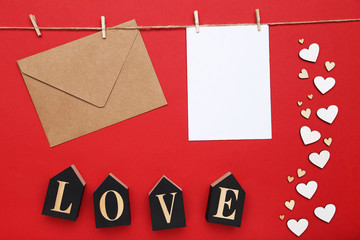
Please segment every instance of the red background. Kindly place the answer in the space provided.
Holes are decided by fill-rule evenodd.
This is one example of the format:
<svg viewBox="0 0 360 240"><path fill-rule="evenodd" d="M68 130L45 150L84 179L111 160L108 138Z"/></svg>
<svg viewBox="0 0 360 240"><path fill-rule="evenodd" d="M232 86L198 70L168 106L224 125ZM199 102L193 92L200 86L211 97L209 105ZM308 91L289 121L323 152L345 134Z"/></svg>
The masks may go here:
<svg viewBox="0 0 360 240"><path fill-rule="evenodd" d="M271 89L273 140L188 142L187 135L186 30L158 30L141 32L169 105L164 107L58 146L50 148L31 100L15 61L87 35L93 32L43 31L43 37L38 38L34 31L0 31L0 66L1 70L0 95L1 126L0 131L0 156L2 172L0 176L1 239L200 239L236 238L241 239L297 239L286 227L286 221L291 218L307 218L310 226L300 238L305 239L360 239L359 152L359 106L360 80L359 76L360 37L359 22L270 27ZM2 2L0 10L0 26L31 26L28 14L35 14L40 26L100 26L100 15L106 16L108 27L133 19L140 25L188 25L193 23L193 10L199 10L200 24L254 22L254 8L260 8L262 22L295 21L329 19L360 18L360 2L356 0L348 1L267 1L205 0L187 1L135 0L89 1L7 0ZM74 163L87 183L78 220L73 222L41 215L49 178ZM241 229L206 222L205 215L209 184L230 170L247 192ZM132 221L130 226L101 229L95 229L92 193L111 171L129 187ZM148 196L149 191L164 173L183 189L187 228L152 232ZM333 137L333 142L329 148L321 141L308 146L303 146L298 130L304 125L321 132L322 137ZM332 104L339 106L339 115L331 126L318 119L315 114L317 109ZM337 211L332 221L328 224L317 219L313 213L314 208L329 203L335 204ZM314 42L320 44L320 56L315 64L302 61L297 52ZM336 86L324 96L314 87L312 79L317 75L336 78ZM313 198L308 200L299 195L295 190L296 183L317 180L319 187ZM324 169L320 169L310 163L307 157L310 152L318 152L327 148L332 154ZM306 80L298 80L297 73L305 67L311 77ZM336 62L336 67L328 74L323 64L327 60ZM309 121L300 116L300 110L310 107L312 111ZM293 212L286 209L283 202L294 198L296 202ZM306 169L306 175L300 179L295 175L298 168ZM291 184L286 181L287 175L295 176L295 180ZM297 43L300 38L306 39L304 45ZM284 222L279 219L279 214L285 214ZM311 101L306 97L311 93L315 96ZM297 101L303 101L303 106L297 107Z"/></svg>

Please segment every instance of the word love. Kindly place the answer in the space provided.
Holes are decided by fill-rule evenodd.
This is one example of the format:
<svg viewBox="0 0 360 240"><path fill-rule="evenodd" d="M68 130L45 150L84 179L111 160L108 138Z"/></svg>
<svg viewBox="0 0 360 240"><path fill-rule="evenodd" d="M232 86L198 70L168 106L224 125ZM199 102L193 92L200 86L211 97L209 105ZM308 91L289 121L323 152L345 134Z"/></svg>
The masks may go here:
<svg viewBox="0 0 360 240"><path fill-rule="evenodd" d="M84 190L86 184L76 167L73 165L51 178L50 180L43 208L42 214L54 217L75 221L78 216ZM96 228L101 228L119 226L130 225L131 221L130 214L129 191L128 187L116 177L110 173L93 194L95 218ZM240 227L245 197L245 192L232 174L228 172L220 178L210 185L210 190L205 218L208 222ZM153 231L158 230L183 227L186 227L182 189L165 176L163 176L149 193L149 198L152 226Z"/></svg>

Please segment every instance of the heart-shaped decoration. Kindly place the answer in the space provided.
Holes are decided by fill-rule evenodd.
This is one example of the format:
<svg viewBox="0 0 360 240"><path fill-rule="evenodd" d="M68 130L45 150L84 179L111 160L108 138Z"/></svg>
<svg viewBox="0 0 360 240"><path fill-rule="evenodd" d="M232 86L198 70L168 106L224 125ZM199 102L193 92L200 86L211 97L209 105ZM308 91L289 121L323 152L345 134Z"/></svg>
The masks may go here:
<svg viewBox="0 0 360 240"><path fill-rule="evenodd" d="M293 200L289 200L291 201L285 201L285 205L289 210L293 210L293 209L295 205L295 201Z"/></svg>
<svg viewBox="0 0 360 240"><path fill-rule="evenodd" d="M316 130L312 131L311 130L309 127L305 126L304 126L300 128L300 133L302 140L305 146L306 145L311 144L317 141L321 138L321 134L317 131Z"/></svg>
<svg viewBox="0 0 360 240"><path fill-rule="evenodd" d="M300 167L297 171L297 174L299 178L305 175L306 173L306 171L301 169Z"/></svg>
<svg viewBox="0 0 360 240"><path fill-rule="evenodd" d="M335 66L335 62L331 62L327 61L325 62L325 66L328 72L330 72Z"/></svg>
<svg viewBox="0 0 360 240"><path fill-rule="evenodd" d="M324 143L328 146L330 146L332 142L332 138L330 136L329 138L325 138L324 141Z"/></svg>
<svg viewBox="0 0 360 240"><path fill-rule="evenodd" d="M303 44L304 43L304 39L300 39L298 40L300 44Z"/></svg>
<svg viewBox="0 0 360 240"><path fill-rule="evenodd" d="M304 103L302 101L298 101L297 104L299 107Z"/></svg>
<svg viewBox="0 0 360 240"><path fill-rule="evenodd" d="M309 181L307 184L301 183L296 186L296 189L299 194L308 199L311 199L314 194L316 191L318 186L317 182L313 181Z"/></svg>
<svg viewBox="0 0 360 240"><path fill-rule="evenodd" d="M291 176L287 176L287 179L290 184L294 179L295 178Z"/></svg>
<svg viewBox="0 0 360 240"><path fill-rule="evenodd" d="M309 119L311 112L311 111L308 107L306 110L302 110L301 113L301 114L304 118Z"/></svg>
<svg viewBox="0 0 360 240"><path fill-rule="evenodd" d="M334 215L336 211L336 209L335 205L331 204L329 204L324 207L326 208L319 207L315 208L314 213L318 218L328 223L330 222Z"/></svg>
<svg viewBox="0 0 360 240"><path fill-rule="evenodd" d="M326 150L324 150L319 153L314 152L309 155L309 159L311 163L312 163L316 166L322 169L327 163L330 157L330 152Z"/></svg>
<svg viewBox="0 0 360 240"><path fill-rule="evenodd" d="M308 73L306 69L302 69L300 73L299 72L298 76L300 79L305 79L309 78Z"/></svg>
<svg viewBox="0 0 360 240"><path fill-rule="evenodd" d="M338 113L338 107L335 105L330 105L327 109L323 108L321 108L318 110L317 111L317 116L322 120L330 124L334 121Z"/></svg>
<svg viewBox="0 0 360 240"><path fill-rule="evenodd" d="M283 220L285 216L283 215L279 215L280 220Z"/></svg>
<svg viewBox="0 0 360 240"><path fill-rule="evenodd" d="M300 58L306 61L312 62L316 62L317 58L318 58L319 52L320 49L318 44L316 43L314 43L310 45L308 49L302 49L299 53Z"/></svg>
<svg viewBox="0 0 360 240"><path fill-rule="evenodd" d="M296 221L295 219L291 219L287 221L287 226L291 232L292 232L298 237L302 235L307 228L309 224L307 220L305 219L299 219L299 221Z"/></svg>
<svg viewBox="0 0 360 240"><path fill-rule="evenodd" d="M312 100L313 98L313 94L310 94L306 97L308 97L308 99Z"/></svg>
<svg viewBox="0 0 360 240"><path fill-rule="evenodd" d="M329 77L325 79L323 77L319 76L318 76L314 78L314 83L318 90L323 94L324 94L330 90L334 87L335 83L336 82L334 78Z"/></svg>

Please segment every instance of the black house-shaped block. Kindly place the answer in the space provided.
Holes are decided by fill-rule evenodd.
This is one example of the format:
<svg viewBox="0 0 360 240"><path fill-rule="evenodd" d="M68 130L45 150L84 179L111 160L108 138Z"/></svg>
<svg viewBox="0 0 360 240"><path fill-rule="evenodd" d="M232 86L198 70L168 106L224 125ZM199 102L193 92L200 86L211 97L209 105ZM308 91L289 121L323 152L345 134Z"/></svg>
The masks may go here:
<svg viewBox="0 0 360 240"><path fill-rule="evenodd" d="M208 222L215 223L232 226L240 227L245 197L245 192L233 175L229 172L220 178L210 185L210 189L209 193L207 209L206 214L206 219Z"/></svg>
<svg viewBox="0 0 360 240"><path fill-rule="evenodd" d="M177 185L167 178L168 177L163 176L150 192L149 194L150 212L151 210L152 230L159 230L175 228L184 227L186 226L184 209L182 191Z"/></svg>
<svg viewBox="0 0 360 240"><path fill-rule="evenodd" d="M74 221L77 219L80 207L85 186L86 183L74 165L72 165L52 178L50 179L43 209L42 214L50 216L69 220Z"/></svg>
<svg viewBox="0 0 360 240"><path fill-rule="evenodd" d="M112 174L110 173L106 178L95 191L93 194L95 218L96 228L101 228L119 226L130 225L131 221L130 217L130 213L129 196L128 187Z"/></svg>

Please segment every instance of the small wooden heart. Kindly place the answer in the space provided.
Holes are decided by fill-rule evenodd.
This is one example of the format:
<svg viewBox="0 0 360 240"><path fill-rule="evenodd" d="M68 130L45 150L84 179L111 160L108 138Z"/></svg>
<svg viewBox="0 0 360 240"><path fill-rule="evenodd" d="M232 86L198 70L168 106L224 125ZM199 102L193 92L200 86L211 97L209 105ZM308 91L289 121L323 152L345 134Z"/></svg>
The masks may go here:
<svg viewBox="0 0 360 240"><path fill-rule="evenodd" d="M295 178L291 176L287 176L287 179L290 184L294 179Z"/></svg>
<svg viewBox="0 0 360 240"><path fill-rule="evenodd" d="M305 79L309 78L308 73L306 69L302 69L300 73L299 72L298 76L300 79Z"/></svg>
<svg viewBox="0 0 360 240"><path fill-rule="evenodd" d="M285 205L289 210L293 210L293 209L295 205L295 201L293 200L289 200L291 201L285 201Z"/></svg>
<svg viewBox="0 0 360 240"><path fill-rule="evenodd" d="M304 176L306 173L306 171L301 169L300 167L297 171L297 174L299 178Z"/></svg>
<svg viewBox="0 0 360 240"><path fill-rule="evenodd" d="M303 44L304 43L304 39L300 39L298 40L300 44Z"/></svg>
<svg viewBox="0 0 360 240"><path fill-rule="evenodd" d="M279 215L280 220L283 220L285 216L283 215Z"/></svg>
<svg viewBox="0 0 360 240"><path fill-rule="evenodd" d="M324 141L324 143L328 146L330 146L332 142L332 138L330 136L329 138L325 138Z"/></svg>
<svg viewBox="0 0 360 240"><path fill-rule="evenodd" d="M309 100L313 99L313 94L309 94L307 97L309 98L307 99L311 99Z"/></svg>
<svg viewBox="0 0 360 240"><path fill-rule="evenodd" d="M335 62L331 62L327 61L325 63L326 70L329 72L335 67Z"/></svg>
<svg viewBox="0 0 360 240"><path fill-rule="evenodd" d="M306 110L302 110L301 113L301 114L304 118L309 119L311 112L311 111L308 107Z"/></svg>
<svg viewBox="0 0 360 240"><path fill-rule="evenodd" d="M298 101L297 104L299 107L304 103L302 101Z"/></svg>

